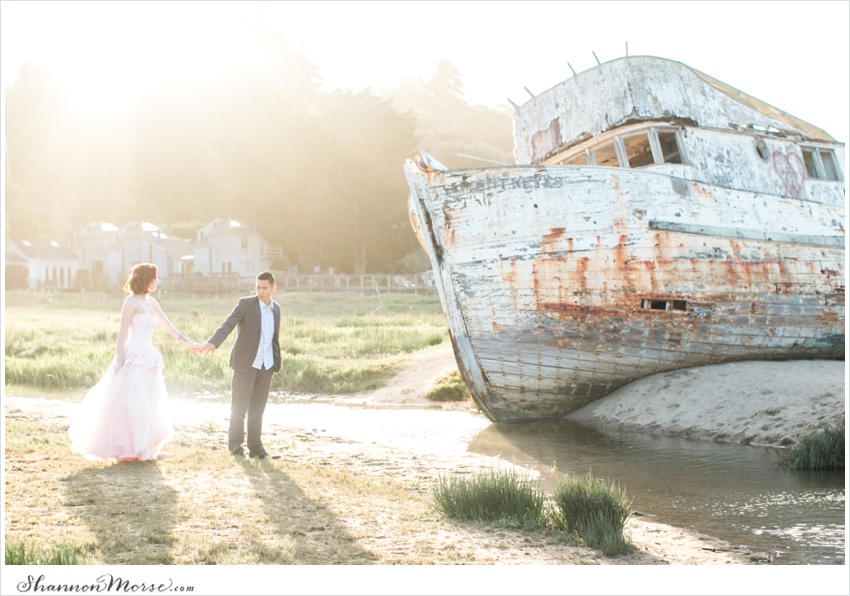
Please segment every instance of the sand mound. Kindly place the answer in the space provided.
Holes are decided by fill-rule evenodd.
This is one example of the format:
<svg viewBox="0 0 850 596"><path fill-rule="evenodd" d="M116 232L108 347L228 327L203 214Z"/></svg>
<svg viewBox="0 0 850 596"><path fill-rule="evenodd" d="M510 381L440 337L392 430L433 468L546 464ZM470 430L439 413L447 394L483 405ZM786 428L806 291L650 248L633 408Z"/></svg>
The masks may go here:
<svg viewBox="0 0 850 596"><path fill-rule="evenodd" d="M793 444L814 430L843 417L845 412L845 361L806 361L752 362L732 363L667 372L640 379L568 415L569 419L601 426L717 441L769 446L785 446Z"/></svg>

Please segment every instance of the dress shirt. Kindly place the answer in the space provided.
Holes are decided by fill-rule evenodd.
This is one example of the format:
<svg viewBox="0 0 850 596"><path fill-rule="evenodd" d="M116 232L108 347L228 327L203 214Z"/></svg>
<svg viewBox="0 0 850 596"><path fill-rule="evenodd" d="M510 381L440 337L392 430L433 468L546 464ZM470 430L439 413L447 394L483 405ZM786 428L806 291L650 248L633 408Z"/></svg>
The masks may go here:
<svg viewBox="0 0 850 596"><path fill-rule="evenodd" d="M274 364L274 357L272 345L274 333L274 325L273 302L269 302L268 306L260 300L261 322L261 335L257 353L253 363L253 368L271 370Z"/></svg>

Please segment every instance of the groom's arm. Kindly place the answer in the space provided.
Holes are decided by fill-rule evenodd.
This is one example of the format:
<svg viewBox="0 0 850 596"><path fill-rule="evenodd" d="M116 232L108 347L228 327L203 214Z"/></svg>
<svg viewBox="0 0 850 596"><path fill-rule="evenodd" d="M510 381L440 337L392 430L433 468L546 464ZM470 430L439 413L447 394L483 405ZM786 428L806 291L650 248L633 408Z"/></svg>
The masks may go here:
<svg viewBox="0 0 850 596"><path fill-rule="evenodd" d="M229 316L225 319L214 333L201 348L203 354L206 355L212 354L225 340L238 325L244 316L245 308L245 301L240 299Z"/></svg>

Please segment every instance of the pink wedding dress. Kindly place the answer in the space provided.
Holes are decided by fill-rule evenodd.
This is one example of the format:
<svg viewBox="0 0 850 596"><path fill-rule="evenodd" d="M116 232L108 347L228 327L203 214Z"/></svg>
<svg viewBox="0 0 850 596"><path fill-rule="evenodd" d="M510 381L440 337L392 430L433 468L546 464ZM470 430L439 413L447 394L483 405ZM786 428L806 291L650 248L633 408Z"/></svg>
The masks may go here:
<svg viewBox="0 0 850 596"><path fill-rule="evenodd" d="M163 376L162 358L152 343L152 336L158 322L150 312L133 315L124 349L124 364L119 370L114 362L82 401L79 412L69 429L72 451L90 460L122 460L126 459L155 460L163 445L172 438L173 432L168 406L168 397Z"/></svg>

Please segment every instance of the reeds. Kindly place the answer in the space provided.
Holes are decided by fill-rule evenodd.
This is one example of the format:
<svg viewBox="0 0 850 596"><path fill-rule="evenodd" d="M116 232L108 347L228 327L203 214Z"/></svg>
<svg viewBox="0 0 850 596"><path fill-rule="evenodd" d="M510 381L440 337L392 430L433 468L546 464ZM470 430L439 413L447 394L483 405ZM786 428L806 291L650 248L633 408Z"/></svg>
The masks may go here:
<svg viewBox="0 0 850 596"><path fill-rule="evenodd" d="M461 519L491 521L514 527L539 528L548 525L578 538L592 548L598 549L608 556L632 553L636 548L624 535L625 525L630 516L631 501L617 485L591 476L565 478L555 489L553 504L548 504L545 496L535 481L512 470L495 469L466 476L440 476L431 489L432 500L437 510L450 517Z"/></svg>
<svg viewBox="0 0 850 596"><path fill-rule="evenodd" d="M845 465L845 421L841 419L832 425L828 424L805 437L782 454L781 459L784 464L795 469L843 469Z"/></svg>
<svg viewBox="0 0 850 596"><path fill-rule="evenodd" d="M480 520L493 521L511 527L530 527L539 526L546 522L543 510L545 498L536 481L512 470L492 469L469 476L452 475L439 477L432 488L432 499L437 510L449 517L471 520Z"/></svg>

